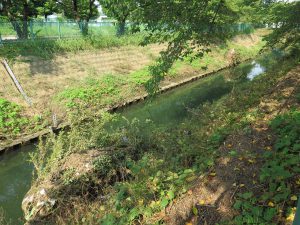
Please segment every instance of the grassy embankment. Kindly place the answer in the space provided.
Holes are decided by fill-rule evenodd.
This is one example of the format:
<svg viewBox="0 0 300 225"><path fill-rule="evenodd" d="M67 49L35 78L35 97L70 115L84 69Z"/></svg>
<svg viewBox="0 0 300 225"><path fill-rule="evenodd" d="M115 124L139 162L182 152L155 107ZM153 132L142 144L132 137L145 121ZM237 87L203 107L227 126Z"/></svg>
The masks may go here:
<svg viewBox="0 0 300 225"><path fill-rule="evenodd" d="M62 159L74 153L83 153L93 149L102 149L106 147L118 149L125 145L130 151L118 151L99 157L93 161L94 173L92 178L75 179L76 170L68 170L59 177L68 185L82 188L80 193L70 188L57 203L65 206L54 211L51 217L52 223L63 224L157 224L171 220L166 213L172 209L180 197L187 198L197 194L188 188L200 184L208 185L212 197L218 187L226 187L226 176L223 184L217 172L218 163L225 160L240 162L245 164L236 164L238 168L224 167L234 173L240 171L235 184L231 183L232 191L228 202L234 201L231 205L235 210L231 217L229 224L253 223L260 224L277 224L281 221L290 222L293 215L299 183L299 157L295 157L299 152L299 68L294 71L294 82L285 81L285 76L289 70L299 64L299 60L292 58L282 59L280 67L275 65L278 61L273 62L273 69L249 82L241 82L242 77L231 77L232 92L210 103L205 103L197 109L181 124L176 124L171 128L164 129L155 127L150 121L132 121L126 126L108 135L106 131L109 122L118 120L117 116L103 114L103 120L96 119L85 124L78 123L77 117L88 112L82 109L78 110L71 130L56 137L49 137L45 145L41 144L40 151L33 155L33 160L36 166L39 181L52 174L60 167ZM246 137L261 131L267 132L265 142L269 142L265 149L239 149L242 141L237 134L241 134ZM219 210L217 206L208 202L212 199L202 199L190 208L190 215L200 218L204 215L207 222L213 221L209 214L201 214L199 207ZM268 106L276 106L271 111L265 110L261 101L266 101ZM215 179L220 179L217 187L213 187ZM280 86L282 93L274 89L276 85ZM246 171L252 170L256 172L250 176ZM258 141L254 135L252 140L254 144ZM176 206L179 212L186 209ZM221 151L224 143L227 150ZM226 139L233 136L231 143ZM231 147L237 145L237 150ZM214 211L214 216L220 211Z"/></svg>
<svg viewBox="0 0 300 225"><path fill-rule="evenodd" d="M96 110L120 103L125 100L145 93L143 85L149 78L147 67L158 55L158 51L162 50L164 46L153 46L142 48L137 46L141 39L141 35L134 35L121 38L102 37L72 40L40 41L8 44L1 48L0 57L6 57L13 63L13 68L25 90L32 99L34 104L32 108L25 105L23 100L6 78L2 77L4 81L0 87L0 98L21 105L17 112L11 111L15 116L7 119L0 132L3 140L9 140L27 133L37 131L51 124L52 114L56 114L59 122L66 120L66 111L71 111L77 107L87 107L92 110ZM238 36L225 45L213 47L212 52L205 55L202 59L189 63L188 60L176 63L164 81L164 85L174 82L199 73L209 72L230 64L227 54L228 50L234 48L242 60L256 55L263 45L262 36L264 31L258 31L251 35ZM16 118L22 118L25 123L15 123Z"/></svg>

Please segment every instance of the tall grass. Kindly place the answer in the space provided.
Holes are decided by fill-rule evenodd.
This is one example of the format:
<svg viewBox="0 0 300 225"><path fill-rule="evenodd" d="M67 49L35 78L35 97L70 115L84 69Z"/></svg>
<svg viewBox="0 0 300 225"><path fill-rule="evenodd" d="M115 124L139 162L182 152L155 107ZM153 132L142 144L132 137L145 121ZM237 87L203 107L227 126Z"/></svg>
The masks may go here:
<svg viewBox="0 0 300 225"><path fill-rule="evenodd" d="M112 47L117 47L129 45L138 45L141 41L143 37L142 32L137 34L130 34L120 37L103 35L93 35L86 37L82 37L74 39L38 40L30 40L19 42L14 42L6 43L1 47L0 45L0 57L6 58L10 60L14 60L19 56L34 56L39 57L45 59L51 59L55 54L59 53L72 52L76 52L84 50L90 50L107 48Z"/></svg>

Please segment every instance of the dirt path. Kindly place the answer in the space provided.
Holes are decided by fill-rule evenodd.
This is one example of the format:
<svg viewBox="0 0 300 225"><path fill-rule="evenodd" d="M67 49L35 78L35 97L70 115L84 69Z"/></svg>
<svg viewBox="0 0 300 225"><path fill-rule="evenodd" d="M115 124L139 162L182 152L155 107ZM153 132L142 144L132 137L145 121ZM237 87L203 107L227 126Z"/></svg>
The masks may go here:
<svg viewBox="0 0 300 225"><path fill-rule="evenodd" d="M230 220L238 213L232 208L236 193L240 192L252 192L258 194L265 190L263 186L258 185L258 174L263 163L262 153L266 151L272 151L272 147L274 143L274 137L268 127L268 122L277 115L284 112L292 107L299 107L295 94L300 87L300 65L281 79L267 95L262 98L258 109L265 114L264 118L253 124L250 131L238 134L234 134L229 136L219 150L220 156L214 168L206 174L200 177L194 184L187 194L176 200L174 204L168 207L163 214L163 220L168 224L202 224L213 225L223 221Z"/></svg>

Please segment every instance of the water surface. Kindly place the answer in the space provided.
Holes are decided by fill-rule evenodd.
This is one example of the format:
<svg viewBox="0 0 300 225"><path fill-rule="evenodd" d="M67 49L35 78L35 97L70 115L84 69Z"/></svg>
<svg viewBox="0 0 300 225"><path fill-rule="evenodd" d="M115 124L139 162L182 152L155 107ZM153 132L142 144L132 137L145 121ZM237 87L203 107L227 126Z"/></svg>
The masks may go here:
<svg viewBox="0 0 300 225"><path fill-rule="evenodd" d="M28 145L21 148L17 151L7 153L0 156L0 207L4 212L4 214L8 221L10 221L12 225L24 224L21 219L23 215L21 208L21 203L25 194L29 189L31 185L32 178L33 166L29 161L29 152L35 149L35 145Z"/></svg>

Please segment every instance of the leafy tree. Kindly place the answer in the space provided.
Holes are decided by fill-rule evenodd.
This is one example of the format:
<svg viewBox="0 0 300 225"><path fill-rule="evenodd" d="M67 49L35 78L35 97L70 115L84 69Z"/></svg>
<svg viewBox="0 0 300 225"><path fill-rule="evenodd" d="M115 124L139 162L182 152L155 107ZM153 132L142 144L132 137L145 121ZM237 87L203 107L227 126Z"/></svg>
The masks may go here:
<svg viewBox="0 0 300 225"><path fill-rule="evenodd" d="M60 10L59 6L55 0L44 0L42 5L38 7L37 8L38 13L39 15L43 15L44 16L46 21L48 16L54 14L52 13L57 13L61 11L61 8Z"/></svg>
<svg viewBox="0 0 300 225"><path fill-rule="evenodd" d="M28 20L33 17L36 17L38 14L37 8L44 4L44 1L32 0L6 0L1 2L0 9L0 15L2 16L6 16L11 23L12 23L13 27L17 34L19 39L27 39L28 37Z"/></svg>
<svg viewBox="0 0 300 225"><path fill-rule="evenodd" d="M272 33L266 38L268 47L275 47L285 49L290 51L290 53L299 54L300 50L300 34L299 30L300 26L300 15L299 17L300 9L300 1L296 2L276 2L272 4L268 10L267 16L265 21L272 26L275 27Z"/></svg>
<svg viewBox="0 0 300 225"><path fill-rule="evenodd" d="M109 16L116 19L118 23L118 26L117 35L120 36L124 34L126 30L126 21L134 10L136 5L135 1L129 0L100 0L100 3L104 10L104 13Z"/></svg>
<svg viewBox="0 0 300 225"><path fill-rule="evenodd" d="M152 42L159 42L163 43L168 42L168 46L166 51L162 52L161 56L158 60L156 65L149 68L152 75L152 79L147 84L148 91L153 92L158 89L158 84L163 78L166 73L177 59L183 59L185 56L192 55L192 59L196 57L201 57L204 53L209 51L210 45L222 42L232 36L232 31L228 25L233 24L239 19L239 15L234 7L233 1L225 0L167 0L163 1L147 0L135 0L135 6L136 8L131 18L137 29L142 26L148 33L143 44L148 44Z"/></svg>
<svg viewBox="0 0 300 225"><path fill-rule="evenodd" d="M58 3L63 11L65 16L69 19L72 19L77 21L81 30L84 35L88 35L88 24L91 19L96 18L99 14L98 10L97 1L95 0L59 0Z"/></svg>

